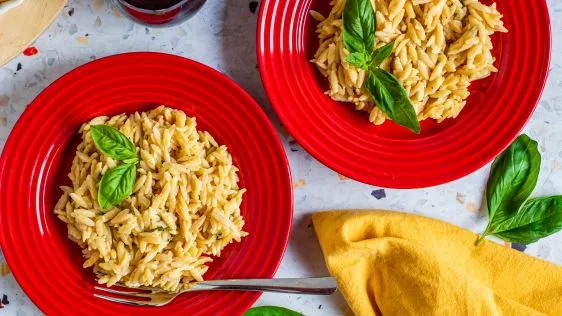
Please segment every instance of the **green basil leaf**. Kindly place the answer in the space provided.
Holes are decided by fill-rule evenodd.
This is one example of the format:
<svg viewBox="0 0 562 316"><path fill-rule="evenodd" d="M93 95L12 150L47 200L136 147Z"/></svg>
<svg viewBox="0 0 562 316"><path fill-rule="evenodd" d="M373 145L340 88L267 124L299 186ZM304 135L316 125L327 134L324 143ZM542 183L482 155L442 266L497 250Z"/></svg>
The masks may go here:
<svg viewBox="0 0 562 316"><path fill-rule="evenodd" d="M392 120L396 123L407 128L416 133L420 134L420 125L414 108L410 101L406 91L398 80L391 74L384 70L377 68L370 71L367 77L367 81L365 87L381 111L387 115Z"/></svg>
<svg viewBox="0 0 562 316"><path fill-rule="evenodd" d="M107 209L113 206L117 205L130 196L133 190L136 178L136 164L122 164L114 168L107 170L100 181L98 192L98 203L102 209Z"/></svg>
<svg viewBox="0 0 562 316"><path fill-rule="evenodd" d="M527 135L522 134L498 157L493 162L487 186L487 193L488 211L490 219L490 227L493 231L495 226L509 218L518 211L522 204L528 199L535 187L537 182L541 164L541 156L538 150L538 146L537 142L531 139Z"/></svg>
<svg viewBox="0 0 562 316"><path fill-rule="evenodd" d="M366 70L369 68L369 55L366 54L362 52L357 52L350 54L346 57L346 61L350 64L356 67L361 69Z"/></svg>
<svg viewBox="0 0 562 316"><path fill-rule="evenodd" d="M137 164L140 160L138 156L136 156L131 158L125 159L123 161L124 163L129 164Z"/></svg>
<svg viewBox="0 0 562 316"><path fill-rule="evenodd" d="M135 146L128 137L116 129L106 125L92 125L90 129L92 137L96 146L101 152L115 160L125 160L137 157Z"/></svg>
<svg viewBox="0 0 562 316"><path fill-rule="evenodd" d="M370 93L372 98L378 105L382 109L386 109L382 111L390 112L394 110L394 102L393 97L390 92L385 85L381 81L377 80L376 76L370 71L367 75L367 80L365 84L366 89Z"/></svg>
<svg viewBox="0 0 562 316"><path fill-rule="evenodd" d="M540 239L562 230L562 196L551 196L553 197L539 198L528 200L524 204L514 216L495 226L494 231L490 233L505 240L516 243L527 244L533 243Z"/></svg>
<svg viewBox="0 0 562 316"><path fill-rule="evenodd" d="M343 40L345 48L351 53L360 52L370 54L374 49L376 21L375 12L370 0L347 0L342 14L343 22Z"/></svg>
<svg viewBox="0 0 562 316"><path fill-rule="evenodd" d="M477 244L482 242L485 236L498 232L498 227L502 226L507 220L516 221L513 218L517 216L525 202L530 196L535 187L537 182L541 164L541 156L538 150L538 143L523 133L499 156L493 162L488 181L486 194L488 207L489 221L487 226L477 242ZM503 234L506 238L508 234Z"/></svg>
<svg viewBox="0 0 562 316"><path fill-rule="evenodd" d="M394 48L394 42L391 42L375 50L372 55L371 60L371 67L379 67L386 59L390 57Z"/></svg>
<svg viewBox="0 0 562 316"><path fill-rule="evenodd" d="M251 308L242 315L244 316L305 316L302 314L282 307L272 306L263 306L259 307Z"/></svg>

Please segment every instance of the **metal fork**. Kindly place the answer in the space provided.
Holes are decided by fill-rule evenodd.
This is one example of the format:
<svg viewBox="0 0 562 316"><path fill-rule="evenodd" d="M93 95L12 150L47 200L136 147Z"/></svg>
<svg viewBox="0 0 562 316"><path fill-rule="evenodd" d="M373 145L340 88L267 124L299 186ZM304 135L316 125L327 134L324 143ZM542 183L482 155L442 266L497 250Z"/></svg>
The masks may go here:
<svg viewBox="0 0 562 316"><path fill-rule="evenodd" d="M245 279L223 280L216 280L197 282L192 288L175 293L152 288L140 288L142 289L120 287L126 290L119 290L95 286L95 289L107 293L115 294L122 297L108 296L94 293L95 298L96 297L115 302L138 306L162 306L167 304L183 293L199 291L216 290L257 291L299 294L304 294L327 295L334 293L337 289L337 284L334 278L330 277L322 277L318 278L300 278L278 279Z"/></svg>

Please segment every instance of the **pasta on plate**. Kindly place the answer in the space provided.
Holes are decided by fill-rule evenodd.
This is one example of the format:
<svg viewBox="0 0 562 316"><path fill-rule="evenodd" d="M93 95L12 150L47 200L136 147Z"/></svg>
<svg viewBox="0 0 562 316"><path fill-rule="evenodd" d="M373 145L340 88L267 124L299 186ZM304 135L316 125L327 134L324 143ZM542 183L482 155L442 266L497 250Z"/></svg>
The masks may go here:
<svg viewBox="0 0 562 316"><path fill-rule="evenodd" d="M240 211L244 189L239 187L238 170L234 165L226 146L218 144L208 132L198 131L195 118L188 117L184 112L162 106L147 112L95 118L80 128L82 142L78 145L69 176L73 186L61 186L63 193L55 207L55 214L67 224L69 238L81 246L85 259L84 268L93 267L99 282L110 286L118 282L130 287L149 286L173 291L188 287L192 281L202 281L212 256L220 256L223 249L232 242L239 242L247 233L243 231L244 221ZM130 139L138 150L140 160L132 195L118 205L106 210L102 209L98 202L98 182L107 170L116 166L117 162L106 156L96 148L90 132L90 126L102 124L116 128Z"/></svg>
<svg viewBox="0 0 562 316"><path fill-rule="evenodd" d="M384 70L390 71L404 86L417 114L418 120L430 118L440 122L448 118L456 118L464 107L469 94L469 86L472 81L484 78L497 71L491 51L493 47L491 37L496 32L507 32L495 4L488 6L474 0L370 0L376 9L376 49L394 41L395 47L391 56L381 66ZM313 60L319 70L329 81L329 89L326 94L337 101L354 103L356 109L369 112L369 121L378 125L383 123L387 118L376 106L365 89L365 71L348 64L345 59L349 53L342 44L342 13L345 6L345 0L332 0L332 10L327 17L315 11L311 11L312 17L319 21L316 31L321 42Z"/></svg>

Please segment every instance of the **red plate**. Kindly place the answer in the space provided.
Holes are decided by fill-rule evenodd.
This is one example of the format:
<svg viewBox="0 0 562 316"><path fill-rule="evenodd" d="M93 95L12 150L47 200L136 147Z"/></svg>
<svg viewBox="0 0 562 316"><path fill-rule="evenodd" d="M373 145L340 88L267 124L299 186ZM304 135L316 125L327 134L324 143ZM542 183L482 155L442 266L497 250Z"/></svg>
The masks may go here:
<svg viewBox="0 0 562 316"><path fill-rule="evenodd" d="M146 110L161 104L184 110L189 116L196 116L199 128L210 132L219 143L226 144L240 170L241 185L248 189L241 209L246 221L245 230L250 233L242 242L229 245L221 257L214 262L205 278L210 279L239 278L268 278L273 276L282 258L288 239L292 217L292 190L289 167L284 151L275 131L265 114L252 98L232 81L215 70L193 61L175 56L156 53L133 53L109 57L85 65L64 76L49 87L29 106L16 125L9 138L0 161L0 238L2 249L13 274L26 293L41 310L49 315L122 315L126 314L145 315L165 314L176 315L239 315L252 305L261 294L248 292L204 292L183 295L167 306L159 308L134 307L107 301L93 297L95 281L90 269L82 269L83 261L79 247L67 239L67 227L53 215L53 208L61 192L57 187L68 172L75 149L78 128L84 122L96 116Z"/></svg>
<svg viewBox="0 0 562 316"><path fill-rule="evenodd" d="M328 0L263 0L258 24L257 47L261 75L269 98L280 119L298 142L321 162L341 174L359 181L379 186L395 188L417 188L438 185L457 179L473 172L491 160L511 143L532 115L544 87L549 66L551 45L549 14L544 0L519 0L515 6L512 0L495 0L498 10L504 14L504 22L510 33L493 35L494 54L499 72L472 85L467 105L458 118L438 124L430 120L422 122L422 134L416 135L390 122L377 127L369 123L367 113L355 111L353 106L336 102L323 94L327 87L326 81L309 61L319 44L314 30L317 24L309 15L309 10L313 9L327 15L329 11ZM481 1L488 4L493 1Z"/></svg>

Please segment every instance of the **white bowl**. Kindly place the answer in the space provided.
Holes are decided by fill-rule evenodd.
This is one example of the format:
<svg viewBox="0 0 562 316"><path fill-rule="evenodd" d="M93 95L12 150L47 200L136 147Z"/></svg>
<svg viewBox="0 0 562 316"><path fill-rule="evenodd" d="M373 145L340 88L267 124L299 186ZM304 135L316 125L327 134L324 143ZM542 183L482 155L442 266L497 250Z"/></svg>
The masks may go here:
<svg viewBox="0 0 562 316"><path fill-rule="evenodd" d="M0 5L0 15L21 4L25 0L7 0L9 1L1 2Z"/></svg>

